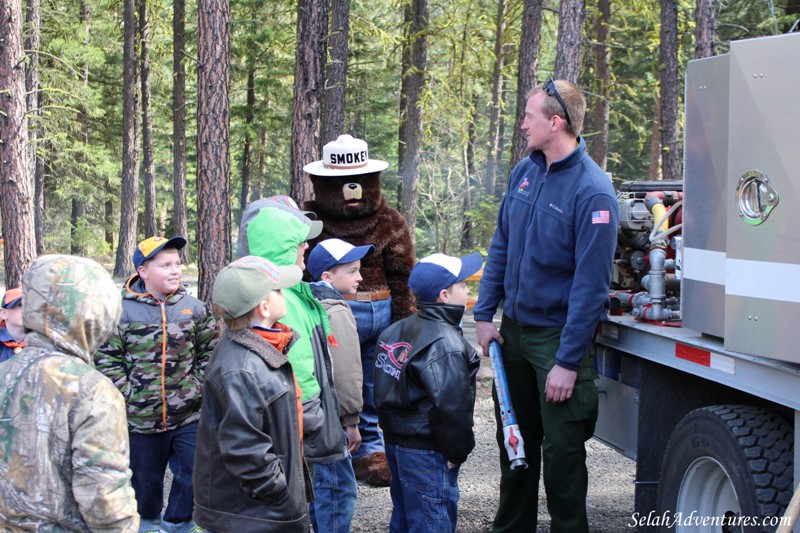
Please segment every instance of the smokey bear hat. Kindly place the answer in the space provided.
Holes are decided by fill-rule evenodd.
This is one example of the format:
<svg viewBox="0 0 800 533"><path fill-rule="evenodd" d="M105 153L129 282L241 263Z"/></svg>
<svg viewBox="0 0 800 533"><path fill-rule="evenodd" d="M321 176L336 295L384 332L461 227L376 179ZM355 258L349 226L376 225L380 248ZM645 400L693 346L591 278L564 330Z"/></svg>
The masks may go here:
<svg viewBox="0 0 800 533"><path fill-rule="evenodd" d="M369 159L368 146L364 140L354 138L350 135L345 134L339 136L337 140L327 143L323 148L323 159L304 165L303 170L309 174L319 176L347 176L365 174L383 171L390 165L383 160Z"/></svg>

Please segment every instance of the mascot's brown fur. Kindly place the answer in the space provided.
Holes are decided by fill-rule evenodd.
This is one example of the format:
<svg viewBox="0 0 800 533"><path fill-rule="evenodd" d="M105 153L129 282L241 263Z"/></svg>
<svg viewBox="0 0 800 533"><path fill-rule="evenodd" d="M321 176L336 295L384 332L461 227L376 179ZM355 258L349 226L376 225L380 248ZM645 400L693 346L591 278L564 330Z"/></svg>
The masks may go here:
<svg viewBox="0 0 800 533"><path fill-rule="evenodd" d="M317 242L330 238L338 238L357 246L371 244L375 246L375 252L362 259L361 272L363 279L359 286L359 291L375 291L389 287L392 297L392 323L416 311L413 297L408 287L408 277L416 261L414 248L406 221L398 211L388 206L381 197L380 172L349 176L310 176L317 200L304 203L304 209L313 211L324 224L321 235L309 243L311 249Z"/></svg>

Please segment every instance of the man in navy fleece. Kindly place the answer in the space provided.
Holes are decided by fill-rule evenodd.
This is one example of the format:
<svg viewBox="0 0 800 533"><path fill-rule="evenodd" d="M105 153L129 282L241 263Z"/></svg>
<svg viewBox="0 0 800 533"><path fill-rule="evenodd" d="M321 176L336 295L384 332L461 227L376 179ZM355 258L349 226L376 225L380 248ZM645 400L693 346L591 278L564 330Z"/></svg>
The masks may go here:
<svg viewBox="0 0 800 533"><path fill-rule="evenodd" d="M588 532L586 511L587 475L585 443L593 434L597 415L596 371L591 345L598 322L605 316L619 215L614 190L607 174L587 155L585 142L580 136L586 105L579 88L568 81L551 79L529 91L523 125L531 155L520 162L511 172L479 289L479 297L474 309L477 338L486 356L492 338L503 344L503 356L511 397L528 456L529 470L511 470L504 449L501 417L496 406L501 464L500 501L493 528L494 533L533 530L538 518L537 506L541 456L552 532ZM499 332L491 321L502 300L503 316Z"/></svg>

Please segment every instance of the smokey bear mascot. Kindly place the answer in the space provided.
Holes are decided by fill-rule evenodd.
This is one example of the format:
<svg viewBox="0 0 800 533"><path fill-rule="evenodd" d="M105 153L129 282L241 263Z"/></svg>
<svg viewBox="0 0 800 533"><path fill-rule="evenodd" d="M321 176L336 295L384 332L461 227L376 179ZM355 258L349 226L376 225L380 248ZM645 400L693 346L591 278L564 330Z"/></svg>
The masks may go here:
<svg viewBox="0 0 800 533"><path fill-rule="evenodd" d="M330 238L339 238L355 246L374 245L376 251L362 259L361 270L362 279L356 296L346 296L356 320L361 350L363 374L363 405L359 426L362 438L361 446L353 455L353 467L358 479L373 485L388 486L391 475L385 458L383 438L378 428L378 419L373 400L373 359L375 344L380 333L392 323L409 315L416 311L413 297L408 287L408 277L416 261L414 248L406 221L398 211L388 206L381 196L381 172L389 166L387 162L369 159L367 142L342 134L336 141L326 144L323 149L323 160L307 164L304 169L310 176L317 201L306 202L304 208L314 212L323 223L323 233L310 243L311 249L319 241Z"/></svg>

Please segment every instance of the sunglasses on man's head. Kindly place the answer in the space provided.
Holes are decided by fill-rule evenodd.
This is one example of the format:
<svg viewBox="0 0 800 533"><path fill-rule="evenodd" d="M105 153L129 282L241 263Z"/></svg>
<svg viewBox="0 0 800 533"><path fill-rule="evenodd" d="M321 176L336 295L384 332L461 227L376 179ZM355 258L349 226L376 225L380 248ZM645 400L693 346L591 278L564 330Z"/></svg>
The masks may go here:
<svg viewBox="0 0 800 533"><path fill-rule="evenodd" d="M571 120L565 103L557 88L553 77L549 77L543 86L543 90L548 96L555 97L564 111L566 121L571 128Z"/></svg>

